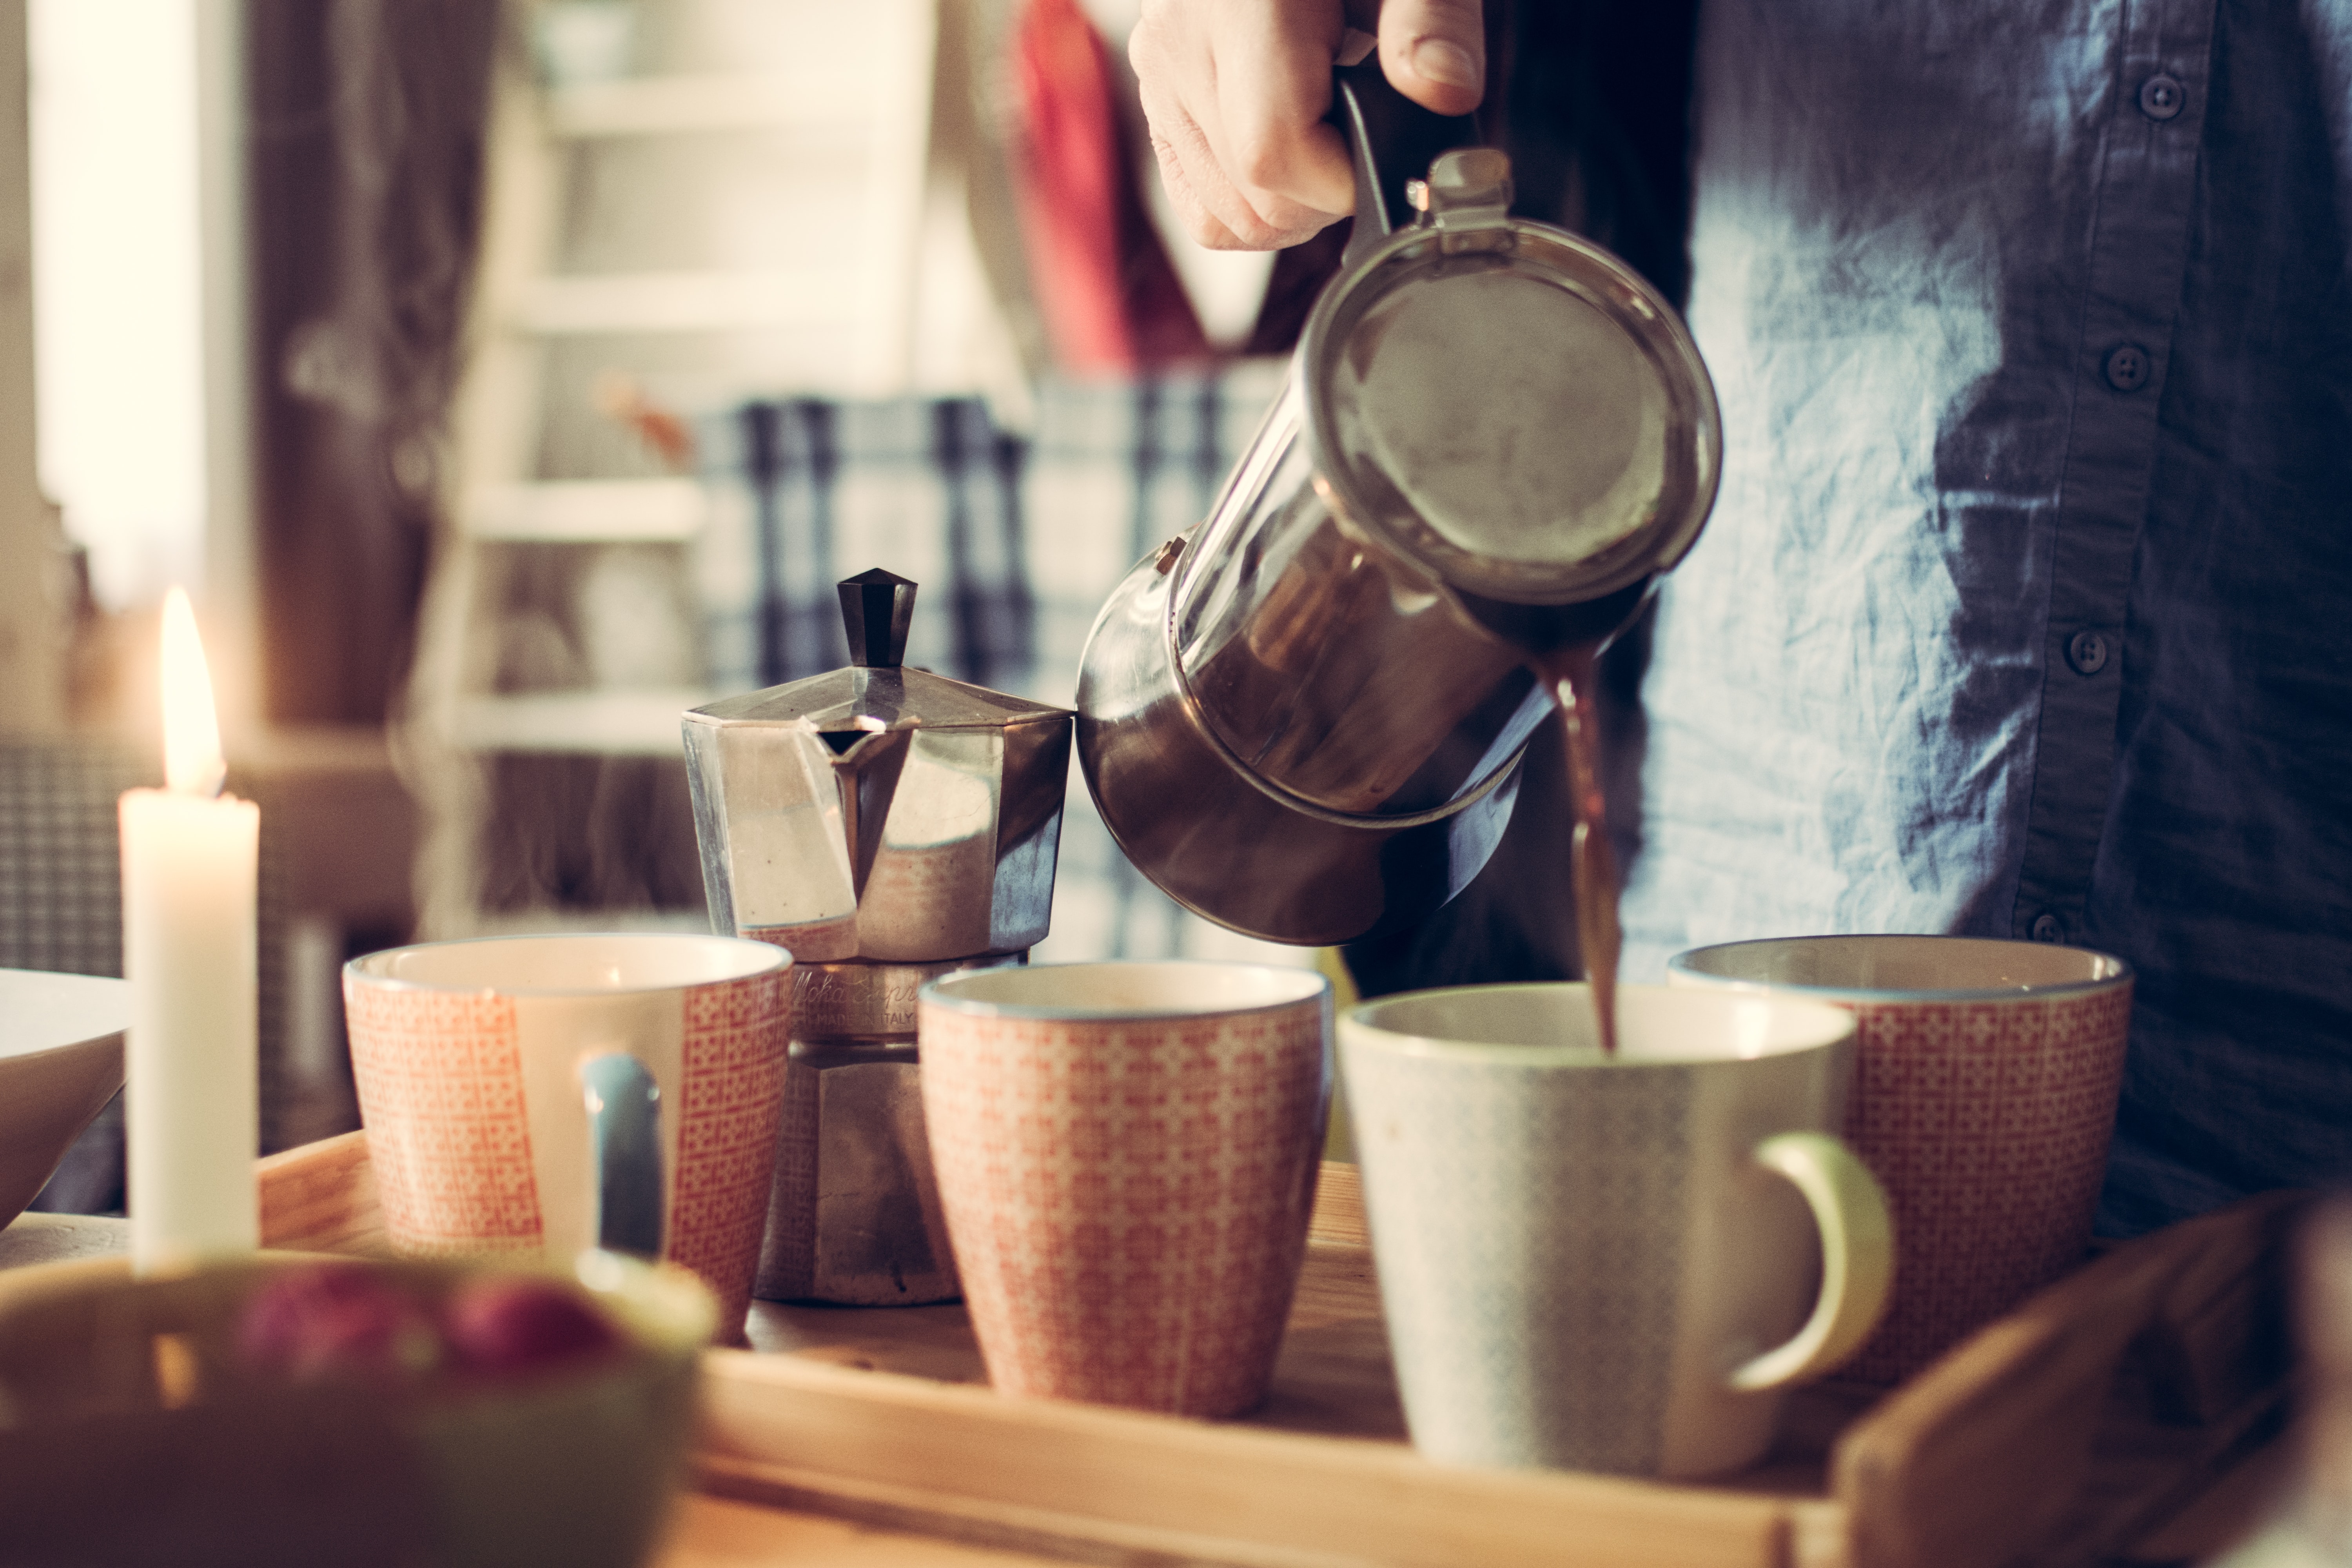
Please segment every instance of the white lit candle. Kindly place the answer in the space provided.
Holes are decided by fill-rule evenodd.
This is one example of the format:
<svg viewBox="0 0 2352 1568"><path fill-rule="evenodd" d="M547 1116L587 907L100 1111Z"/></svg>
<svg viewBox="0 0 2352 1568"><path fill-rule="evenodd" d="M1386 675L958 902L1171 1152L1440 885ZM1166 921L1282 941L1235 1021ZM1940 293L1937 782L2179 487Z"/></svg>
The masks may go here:
<svg viewBox="0 0 2352 1568"><path fill-rule="evenodd" d="M210 679L187 596L175 586L165 600L161 652L166 788L129 790L120 799L125 973L134 991L128 1038L128 1200L134 1270L144 1272L257 1247L257 806L218 795L226 773Z"/></svg>

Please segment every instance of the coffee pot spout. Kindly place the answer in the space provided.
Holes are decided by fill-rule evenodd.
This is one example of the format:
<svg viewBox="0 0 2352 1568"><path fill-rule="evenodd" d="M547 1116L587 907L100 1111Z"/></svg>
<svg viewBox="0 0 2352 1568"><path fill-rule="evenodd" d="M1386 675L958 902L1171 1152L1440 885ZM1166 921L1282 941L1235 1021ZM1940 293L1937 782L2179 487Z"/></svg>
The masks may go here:
<svg viewBox="0 0 2352 1568"><path fill-rule="evenodd" d="M861 731L820 731L811 725L812 733L832 752L831 764L839 800L839 818L852 889L861 897L871 875L911 745L914 726L883 727L877 723L876 728Z"/></svg>

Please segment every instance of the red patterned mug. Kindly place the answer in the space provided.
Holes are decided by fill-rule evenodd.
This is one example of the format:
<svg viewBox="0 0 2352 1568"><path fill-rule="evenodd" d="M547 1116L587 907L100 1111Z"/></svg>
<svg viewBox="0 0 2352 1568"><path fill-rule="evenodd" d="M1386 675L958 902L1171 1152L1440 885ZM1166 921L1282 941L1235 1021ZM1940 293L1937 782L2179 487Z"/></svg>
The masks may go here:
<svg viewBox="0 0 2352 1568"><path fill-rule="evenodd" d="M522 1254L568 1258L597 1239L583 1067L616 1051L635 1058L651 1079L662 1175L661 1255L697 1271L718 1297L724 1337L740 1338L758 1256L777 1144L791 1013L790 954L769 943L711 936L642 932L513 937L425 944L372 953L345 966L344 989L354 1075L388 1234L396 1251L414 1256Z"/></svg>
<svg viewBox="0 0 2352 1568"><path fill-rule="evenodd" d="M1235 963L1076 963L970 972L931 982L919 998L924 1113L948 1230L992 1384L1005 1393L1115 1404L1202 1417L1235 1415L1264 1399L1305 1252L1330 1089L1331 987L1315 972Z"/></svg>
<svg viewBox="0 0 2352 1568"><path fill-rule="evenodd" d="M1843 1373L1866 1382L1896 1383L2080 1261L2088 1245L2120 1091L2133 979L2124 962L2096 952L2031 942L1920 935L1854 935L1762 940L1696 949L1670 961L1669 982L1795 995L1837 1004L1858 1016L1858 1048L1845 1138L1885 1189L1895 1225L1897 1260L1893 1300L1880 1327Z"/></svg>

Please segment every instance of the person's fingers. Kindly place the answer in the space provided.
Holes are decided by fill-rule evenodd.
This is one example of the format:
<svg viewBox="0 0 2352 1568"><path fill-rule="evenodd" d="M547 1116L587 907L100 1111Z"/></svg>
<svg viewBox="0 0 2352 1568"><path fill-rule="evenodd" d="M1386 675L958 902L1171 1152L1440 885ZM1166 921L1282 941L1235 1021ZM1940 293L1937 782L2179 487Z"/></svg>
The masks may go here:
<svg viewBox="0 0 2352 1568"><path fill-rule="evenodd" d="M1163 186L1187 233L1202 247L1214 250L1251 249L1195 190L1193 178L1172 144L1155 128L1150 132Z"/></svg>
<svg viewBox="0 0 2352 1568"><path fill-rule="evenodd" d="M1265 193L1247 193L1235 184L1199 124L1181 110L1164 102L1155 104L1156 90L1146 88L1145 98L1152 143L1167 193L1192 238L1212 249L1272 249L1299 243L1332 221L1332 215L1313 211Z"/></svg>
<svg viewBox="0 0 2352 1568"><path fill-rule="evenodd" d="M1383 0L1378 24L1379 52L1385 76L1401 92L1435 112L1451 115L1469 114L1483 99L1485 77L1485 37L1481 0Z"/></svg>
<svg viewBox="0 0 2352 1568"><path fill-rule="evenodd" d="M1129 47L1167 193L1196 241L1216 248L1276 248L1306 239L1352 207L1352 179L1336 132L1319 122L1329 100L1331 60L1343 28L1336 0L1148 0Z"/></svg>
<svg viewBox="0 0 2352 1568"><path fill-rule="evenodd" d="M1256 39L1244 36L1218 54L1213 119L1204 124L1230 176L1270 222L1292 227L1319 213L1326 223L1353 209L1353 179L1343 140L1323 119L1331 107L1333 66L1346 30L1336 5L1305 27L1293 21L1268 28Z"/></svg>
<svg viewBox="0 0 2352 1568"><path fill-rule="evenodd" d="M1248 248L1248 241L1234 226L1250 229L1256 224L1252 209L1218 166L1218 158L1186 104L1187 98L1213 99L1213 36L1199 3L1187 5L1159 0L1146 5L1129 39L1129 52L1164 188L1192 238L1209 248Z"/></svg>

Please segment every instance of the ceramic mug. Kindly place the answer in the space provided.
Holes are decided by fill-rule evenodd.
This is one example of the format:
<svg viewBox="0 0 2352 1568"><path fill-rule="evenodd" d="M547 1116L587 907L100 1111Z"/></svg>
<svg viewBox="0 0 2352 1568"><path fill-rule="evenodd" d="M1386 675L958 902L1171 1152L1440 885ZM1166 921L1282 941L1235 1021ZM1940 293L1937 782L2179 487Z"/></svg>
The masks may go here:
<svg viewBox="0 0 2352 1568"><path fill-rule="evenodd" d="M1773 1439L1780 1389L1832 1369L1864 1342L1885 1296L1893 1255L1883 1199L1862 1164L1832 1136L1845 1101L1853 1026L1850 1016L1821 1005L1627 986L1619 991L1619 1052L1601 1052L1587 985L1542 983L1410 993L1351 1009L1339 1023L1339 1050L1380 1287L1408 1425L1416 1447L1442 1462L1688 1478L1735 1471L1761 1458Z"/></svg>
<svg viewBox="0 0 2352 1568"><path fill-rule="evenodd" d="M790 1021L790 954L769 943L702 935L635 932L499 938L416 945L365 955L345 966L344 989L354 1077L387 1230L394 1249L407 1256L538 1255L564 1259L596 1243L617 1224L632 1247L695 1269L717 1297L727 1338L740 1336L761 1239L778 1136ZM659 1163L661 1199L649 1214L614 1213L631 1194L598 1187L595 1142L605 1137L614 1091L635 1084L650 1089L646 1163Z"/></svg>
<svg viewBox="0 0 2352 1568"><path fill-rule="evenodd" d="M1329 1094L1330 984L1314 971L1226 963L1159 963L1048 965L963 973L929 983L919 997L923 1111L949 1234L991 1383L1006 1393L1115 1404L1203 1417L1234 1415L1264 1399L1306 1248Z"/></svg>
<svg viewBox="0 0 2352 1568"><path fill-rule="evenodd" d="M2082 1260L2091 1234L2120 1090L2132 992L2130 967L2105 953L2035 942L1922 935L1855 935L1773 939L1694 949L1669 961L1669 984L1830 1002L1854 1015L1858 1025L1855 1084L1845 1123L1848 1139L1886 1190L1898 1237L1897 1288L1885 1321L1848 1371L1856 1379L1898 1382Z"/></svg>

